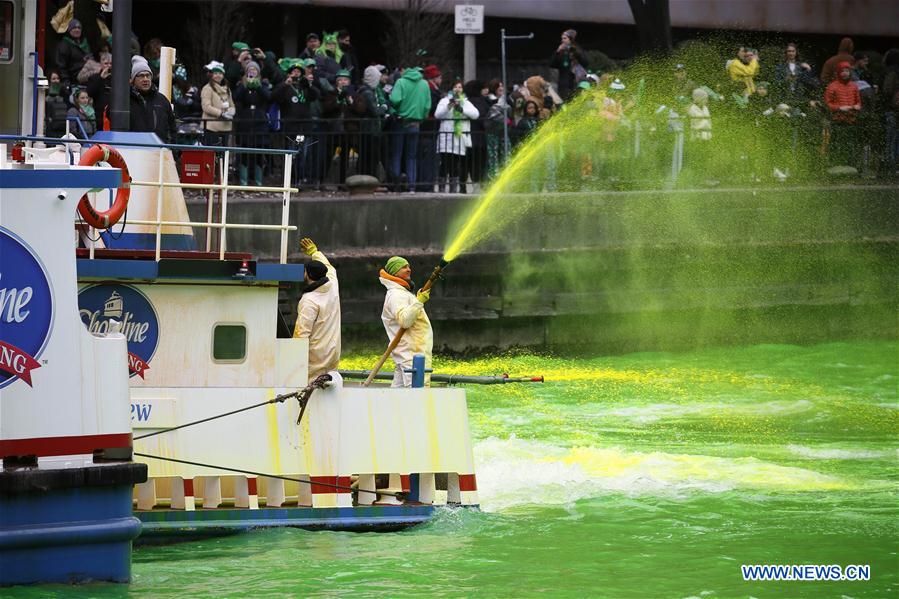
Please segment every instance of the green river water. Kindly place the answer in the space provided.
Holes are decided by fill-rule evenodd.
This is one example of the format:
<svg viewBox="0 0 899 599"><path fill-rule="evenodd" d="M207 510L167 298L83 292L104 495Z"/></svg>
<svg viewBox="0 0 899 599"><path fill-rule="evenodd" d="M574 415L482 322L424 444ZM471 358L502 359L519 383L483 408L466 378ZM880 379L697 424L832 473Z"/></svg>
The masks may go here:
<svg viewBox="0 0 899 599"><path fill-rule="evenodd" d="M439 372L546 374L547 384L467 388L482 512L445 510L433 522L401 533L368 534L274 530L134 551L133 584L35 587L4 590L4 596L33 597L420 596L526 596L544 593L560 596L637 597L895 597L899 591L899 484L899 398L897 394L899 343L861 340L812 346L764 345L699 350L685 353L644 353L594 359L517 356L461 361L435 359ZM743 582L740 564L869 564L872 578L865 582ZM345 367L364 367L372 361L370 355L346 359Z"/></svg>

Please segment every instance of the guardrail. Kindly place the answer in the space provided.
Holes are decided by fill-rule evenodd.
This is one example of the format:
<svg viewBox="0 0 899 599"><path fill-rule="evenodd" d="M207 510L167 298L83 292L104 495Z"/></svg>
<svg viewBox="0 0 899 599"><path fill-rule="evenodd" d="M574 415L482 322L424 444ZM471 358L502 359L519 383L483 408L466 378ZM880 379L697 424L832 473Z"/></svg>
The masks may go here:
<svg viewBox="0 0 899 599"><path fill-rule="evenodd" d="M154 181L131 180L131 186L157 187L156 206L156 218L152 220L127 220L130 224L156 227L155 259L160 261L162 227L175 226L206 229L206 251L210 252L212 248L212 230L219 229L219 259L224 261L226 250L226 230L231 229L248 229L280 232L280 263L286 263L288 233L297 230L296 226L289 225L290 195L299 189L290 186L292 166L294 151L263 148L239 148L219 146L202 146L178 144L155 144L132 142L115 142L115 146L159 149L158 178ZM196 183L168 182L164 180L164 151L195 150L199 149L223 154L218 164L222 183ZM277 225L234 223L227 223L228 191L282 193L281 223ZM229 184L231 153L280 155L284 157L283 176L283 185L263 187ZM206 222L172 221L162 219L163 192L164 188L203 189L208 191L208 205ZM23 142L27 144L41 143L65 146L69 163L72 164L72 145L91 146L98 142L84 140L26 136L0 135L0 152L6 153L5 142ZM86 238L90 259L94 258L96 233L93 227L88 227ZM212 222L215 191L220 191L221 216L219 222Z"/></svg>

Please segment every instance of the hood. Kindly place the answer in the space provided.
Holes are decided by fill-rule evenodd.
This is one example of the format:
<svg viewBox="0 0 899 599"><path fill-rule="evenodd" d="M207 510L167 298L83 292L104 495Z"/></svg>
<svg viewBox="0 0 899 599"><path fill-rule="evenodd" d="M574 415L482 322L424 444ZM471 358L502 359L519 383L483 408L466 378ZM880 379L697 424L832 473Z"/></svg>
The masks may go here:
<svg viewBox="0 0 899 599"><path fill-rule="evenodd" d="M379 69L375 66L370 66L365 68L363 76L363 83L369 87L373 89L377 88L380 81L381 74Z"/></svg>
<svg viewBox="0 0 899 599"><path fill-rule="evenodd" d="M852 39L848 37L841 38L838 48L838 54L852 54L854 50L854 45Z"/></svg>
<svg viewBox="0 0 899 599"><path fill-rule="evenodd" d="M413 82L417 82L422 80L422 74L420 70L416 68L407 68L403 74L402 78Z"/></svg>
<svg viewBox="0 0 899 599"><path fill-rule="evenodd" d="M407 289L398 283L380 276L379 280L384 287L388 290L396 289L401 290L405 292L409 292Z"/></svg>
<svg viewBox="0 0 899 599"><path fill-rule="evenodd" d="M840 61L837 66L837 79L846 81L850 80L852 76L851 72L852 66L850 62L846 61ZM848 77L844 80L842 76L842 71L845 69L849 69L850 73Z"/></svg>

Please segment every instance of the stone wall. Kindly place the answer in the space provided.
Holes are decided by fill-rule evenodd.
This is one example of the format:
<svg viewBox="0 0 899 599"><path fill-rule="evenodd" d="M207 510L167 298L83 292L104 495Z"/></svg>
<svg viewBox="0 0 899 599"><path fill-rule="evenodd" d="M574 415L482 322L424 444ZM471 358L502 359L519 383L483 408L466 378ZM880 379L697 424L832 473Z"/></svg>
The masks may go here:
<svg viewBox="0 0 899 599"><path fill-rule="evenodd" d="M887 186L845 186L841 187L548 194L502 198L497 214L518 213L494 236L452 263L428 305L438 347L460 351L475 348L523 346L557 350L582 345L610 351L687 347L698 343L795 342L896 334L896 292L899 269L899 188ZM439 261L452 233L477 197L419 194L357 197L295 197L291 203L290 220L303 236L311 236L336 264L340 274L345 342L349 347L384 343L380 318L383 290L377 280L377 271L389 255L402 254L411 260L415 279L421 283ZM228 206L229 222L280 223L281 198L235 198L232 194ZM251 250L261 261L278 260L278 233L234 231L228 233L228 250ZM204 218L205 202L188 203L193 219ZM296 249L298 235L290 235L291 260L303 260ZM296 297L286 297L283 310L292 310Z"/></svg>

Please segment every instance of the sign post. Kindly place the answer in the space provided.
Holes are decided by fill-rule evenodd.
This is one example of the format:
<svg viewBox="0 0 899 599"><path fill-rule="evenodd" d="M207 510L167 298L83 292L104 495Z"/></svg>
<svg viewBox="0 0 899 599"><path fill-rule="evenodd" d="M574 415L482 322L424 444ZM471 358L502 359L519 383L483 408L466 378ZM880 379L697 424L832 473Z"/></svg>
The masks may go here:
<svg viewBox="0 0 899 599"><path fill-rule="evenodd" d="M465 82L476 78L476 35L483 33L484 11L484 5L455 5L455 33L464 35L464 49L463 72Z"/></svg>

